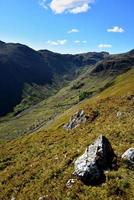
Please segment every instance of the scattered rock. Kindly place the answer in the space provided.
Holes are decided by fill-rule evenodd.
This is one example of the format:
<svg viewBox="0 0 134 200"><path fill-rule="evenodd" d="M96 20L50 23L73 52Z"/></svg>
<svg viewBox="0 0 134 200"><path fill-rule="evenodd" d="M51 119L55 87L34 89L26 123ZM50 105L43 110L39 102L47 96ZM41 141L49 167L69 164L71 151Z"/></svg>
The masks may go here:
<svg viewBox="0 0 134 200"><path fill-rule="evenodd" d="M69 179L66 184L67 189L68 188L71 188L74 183L75 183L76 179Z"/></svg>
<svg viewBox="0 0 134 200"><path fill-rule="evenodd" d="M17 199L13 196L12 195L11 200L15 200Z"/></svg>
<svg viewBox="0 0 134 200"><path fill-rule="evenodd" d="M77 127L81 124L86 122L86 118L84 110L79 110L81 111L76 112L74 116L71 117L69 123L68 123L64 125L64 129L69 130L73 129Z"/></svg>
<svg viewBox="0 0 134 200"><path fill-rule="evenodd" d="M122 159L128 163L129 164L133 165L134 167L134 148L130 148L122 155Z"/></svg>
<svg viewBox="0 0 134 200"><path fill-rule="evenodd" d="M84 111L85 110L81 110L77 112L76 112L74 116L71 117L69 122L68 123L64 125L64 129L69 130L71 130L77 127L81 124L84 124L86 121L91 122L95 120L96 118L97 116L98 118L99 112L96 110L91 110L89 114L87 116Z"/></svg>
<svg viewBox="0 0 134 200"><path fill-rule="evenodd" d="M123 118L128 114L126 112L118 111L117 114L117 118Z"/></svg>
<svg viewBox="0 0 134 200"><path fill-rule="evenodd" d="M41 197L40 196L38 200L56 200L54 197L47 195Z"/></svg>
<svg viewBox="0 0 134 200"><path fill-rule="evenodd" d="M104 175L103 171L112 167L113 161L116 157L110 143L106 137L102 135L100 135L94 143L88 146L84 154L78 158L75 162L75 168L74 175L75 175L81 179L85 184L96 184L103 180L104 176Z"/></svg>
<svg viewBox="0 0 134 200"><path fill-rule="evenodd" d="M118 110L117 115L118 118L122 116L122 112L120 110L119 112Z"/></svg>
<svg viewBox="0 0 134 200"><path fill-rule="evenodd" d="M128 98L126 99L130 100L134 100L134 95L131 95L126 97Z"/></svg>
<svg viewBox="0 0 134 200"><path fill-rule="evenodd" d="M40 196L38 200L51 200L52 198L47 195L41 197Z"/></svg>
<svg viewBox="0 0 134 200"><path fill-rule="evenodd" d="M59 159L58 156L55 156L55 160L58 160Z"/></svg>
<svg viewBox="0 0 134 200"><path fill-rule="evenodd" d="M41 197L40 196L38 200L46 200L46 197L44 196Z"/></svg>

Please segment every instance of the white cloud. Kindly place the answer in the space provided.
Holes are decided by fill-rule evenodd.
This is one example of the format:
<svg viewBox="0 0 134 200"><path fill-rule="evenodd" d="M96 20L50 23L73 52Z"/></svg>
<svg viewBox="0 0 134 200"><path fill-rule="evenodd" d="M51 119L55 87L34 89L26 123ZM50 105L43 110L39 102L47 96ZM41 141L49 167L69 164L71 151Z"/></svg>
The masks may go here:
<svg viewBox="0 0 134 200"><path fill-rule="evenodd" d="M112 28L107 29L107 33L108 32L120 33L124 32L124 29L118 26L115 26Z"/></svg>
<svg viewBox="0 0 134 200"><path fill-rule="evenodd" d="M86 44L88 42L85 40L81 41L79 40L75 40L74 43L77 44L81 44L79 43L83 44Z"/></svg>
<svg viewBox="0 0 134 200"><path fill-rule="evenodd" d="M74 28L74 29L69 30L68 33L68 34L73 33L78 33L79 31L79 30Z"/></svg>
<svg viewBox="0 0 134 200"><path fill-rule="evenodd" d="M79 44L80 44L80 41L79 40L75 40L74 43Z"/></svg>
<svg viewBox="0 0 134 200"><path fill-rule="evenodd" d="M106 48L112 48L112 45L110 44L99 44L98 47L99 48L105 49Z"/></svg>
<svg viewBox="0 0 134 200"><path fill-rule="evenodd" d="M88 42L85 40L81 42L84 44L86 44Z"/></svg>
<svg viewBox="0 0 134 200"><path fill-rule="evenodd" d="M97 0L51 0L51 3L50 1L49 6L54 13L56 14L60 14L65 12L66 13L71 13L75 14L79 13L86 12L91 8L91 4L95 2ZM45 8L47 8L48 7L47 2L49 0L40 0L40 5L44 7Z"/></svg>
<svg viewBox="0 0 134 200"><path fill-rule="evenodd" d="M39 5L43 7L44 9L48 9L48 6L46 2L48 0L39 0Z"/></svg>
<svg viewBox="0 0 134 200"><path fill-rule="evenodd" d="M67 43L67 40L63 39L65 40L58 40L54 41L50 40L47 41L47 44L55 46L64 45Z"/></svg>
<svg viewBox="0 0 134 200"><path fill-rule="evenodd" d="M74 8L69 10L69 12L75 14L79 13L86 12L88 11L90 7L89 4L85 3L86 4L83 4L79 6L74 7Z"/></svg>

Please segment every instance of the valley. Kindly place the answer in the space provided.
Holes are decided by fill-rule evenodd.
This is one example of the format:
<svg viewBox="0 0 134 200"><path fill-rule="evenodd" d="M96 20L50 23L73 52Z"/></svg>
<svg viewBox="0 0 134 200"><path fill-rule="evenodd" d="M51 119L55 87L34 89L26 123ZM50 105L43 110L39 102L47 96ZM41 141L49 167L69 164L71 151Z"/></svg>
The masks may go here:
<svg viewBox="0 0 134 200"><path fill-rule="evenodd" d="M0 118L0 200L14 199L20 200L37 200L40 198L55 200L66 199L74 200L103 199L118 200L119 198L123 200L132 200L134 197L133 192L134 188L133 183L134 174L132 169L128 168L126 164L122 161L121 156L126 150L133 146L134 142L134 121L133 117L134 113L134 55L132 51L124 54L106 56L103 60L91 65L86 65L78 70L76 76L65 81L61 88L57 89L42 100L37 103L30 106L26 109L16 114L10 113ZM83 153L86 147L94 141L101 134L107 137L111 144L117 157L117 164L116 168L105 172L106 181L96 186L83 184L80 180L73 176L74 168L74 163L79 156ZM64 127L76 112L81 110L84 111L87 118L86 122L71 130L65 130ZM70 180L74 180L71 186L68 186ZM94 118L93 113L98 113ZM54 87L52 86L50 90L53 91Z"/></svg>
<svg viewBox="0 0 134 200"><path fill-rule="evenodd" d="M22 0L0 0L0 200L134 200L134 19L134 1L130 0L125 1L119 0Z"/></svg>

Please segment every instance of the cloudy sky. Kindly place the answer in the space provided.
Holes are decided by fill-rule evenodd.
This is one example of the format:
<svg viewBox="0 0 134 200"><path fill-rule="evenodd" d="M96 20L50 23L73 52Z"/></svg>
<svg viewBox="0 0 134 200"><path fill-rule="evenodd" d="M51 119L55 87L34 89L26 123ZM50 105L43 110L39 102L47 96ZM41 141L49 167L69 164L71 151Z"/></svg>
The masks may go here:
<svg viewBox="0 0 134 200"><path fill-rule="evenodd" d="M124 52L134 48L134 0L0 0L0 40L7 42L17 42L21 43L26 44L35 49L47 49L58 52L63 53L76 53L92 51L108 51L112 53Z"/></svg>

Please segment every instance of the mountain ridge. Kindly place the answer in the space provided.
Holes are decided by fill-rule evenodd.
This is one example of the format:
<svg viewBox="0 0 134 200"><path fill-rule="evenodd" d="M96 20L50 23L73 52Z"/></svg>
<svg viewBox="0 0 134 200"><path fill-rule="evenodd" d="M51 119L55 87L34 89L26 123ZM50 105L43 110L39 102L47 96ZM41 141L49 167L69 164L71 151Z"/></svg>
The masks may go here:
<svg viewBox="0 0 134 200"><path fill-rule="evenodd" d="M96 62L104 57L106 53L97 53L92 56L92 53L79 55L67 55L69 54L64 55L48 51L36 51L31 48L27 47L26 45L22 45L18 43L14 44L15 43L8 43L0 42L0 86L1 84L0 93L0 100L2 103L0 110L0 115L3 115L13 110L14 107L22 101L22 96L25 83L29 84L31 88L35 91L32 85L35 84L41 86L51 85L55 76L63 80L65 77L62 76L66 75L68 79L72 79L76 72L79 68L85 65L90 65ZM35 99L41 100L46 97L43 95L42 99L38 96L41 96L44 88L39 87L39 92L32 98ZM34 104L39 102L35 100ZM12 99L8 98L12 95Z"/></svg>
<svg viewBox="0 0 134 200"><path fill-rule="evenodd" d="M29 47L25 45L18 43L7 43L0 41L0 100L1 104L0 111L0 117L10 112L14 112L15 115L28 108L31 106L36 104L54 94L60 89L78 76L81 70L86 66L90 68L93 67L93 69L90 73L90 75L94 76L101 76L105 75L114 77L123 72L131 68L134 64L134 49L126 53L110 55L108 52L91 52L79 54L71 55L73 54L61 54L49 51L50 50L42 50L36 51Z"/></svg>

